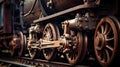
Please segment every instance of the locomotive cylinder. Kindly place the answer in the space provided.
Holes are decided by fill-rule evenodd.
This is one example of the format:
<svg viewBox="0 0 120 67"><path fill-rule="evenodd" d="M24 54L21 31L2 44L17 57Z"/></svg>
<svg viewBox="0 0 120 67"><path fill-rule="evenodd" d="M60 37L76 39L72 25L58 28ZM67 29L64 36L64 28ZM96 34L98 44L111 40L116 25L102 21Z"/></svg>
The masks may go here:
<svg viewBox="0 0 120 67"><path fill-rule="evenodd" d="M67 21L69 22L69 27L72 28L81 28L82 26L81 21L83 20L79 18L76 18L72 20Z"/></svg>

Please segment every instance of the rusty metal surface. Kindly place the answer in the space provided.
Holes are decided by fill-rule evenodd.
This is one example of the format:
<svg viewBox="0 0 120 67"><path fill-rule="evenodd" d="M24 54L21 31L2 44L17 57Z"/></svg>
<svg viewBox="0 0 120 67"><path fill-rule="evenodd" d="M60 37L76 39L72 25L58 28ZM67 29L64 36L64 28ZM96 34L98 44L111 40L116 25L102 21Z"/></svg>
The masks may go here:
<svg viewBox="0 0 120 67"><path fill-rule="evenodd" d="M100 22L99 22L95 31L94 40L94 46L95 54L97 58L97 59L101 65L106 66L107 64L107 66L111 65L112 62L115 62L115 58L117 58L116 55L116 51L120 49L116 47L118 47L118 39L117 38L119 37L117 31L118 33L117 27L119 26L115 26L116 20L114 18L106 17L104 18L102 18Z"/></svg>
<svg viewBox="0 0 120 67"><path fill-rule="evenodd" d="M66 0L40 0L41 4L41 5L45 11L47 15L48 13L48 15L51 14L56 13L56 12L64 10L78 5L81 4L83 4L83 0L68 0L70 1Z"/></svg>
<svg viewBox="0 0 120 67"><path fill-rule="evenodd" d="M39 5L39 1L37 0L26 0L24 3L24 18L22 18L26 21L24 22L31 22L35 19L39 18L41 13L41 10Z"/></svg>
<svg viewBox="0 0 120 67"><path fill-rule="evenodd" d="M68 13L81 9L86 8L91 8L96 7L95 4L96 3L91 3L93 4L84 4L73 7L59 12L53 14L45 17L34 20L33 22L36 23L47 20L60 16L65 14Z"/></svg>
<svg viewBox="0 0 120 67"><path fill-rule="evenodd" d="M116 15L118 10L119 10L118 1L119 0L109 0L109 2L108 4L108 0L101 0L102 2L98 6L95 2L87 3L83 3L83 0L63 0L65 1L59 0L26 0L24 4L25 7L24 12L24 22L30 22L39 23L44 21L48 21L52 19L57 18L60 16L66 15L67 16L69 14L78 12L79 13L83 14L83 16L88 12L90 11L94 13L100 18L98 18L100 21L101 17L110 15L114 16ZM92 28L92 24L93 23L98 23L98 25L95 31L95 35L94 38L95 42L94 43L98 46L94 46L95 51L97 58L97 59L102 66L107 65L111 63L116 56L115 55L118 50L117 46L118 46L119 33L118 35L119 29L116 29L120 27L119 22L117 24L114 19L111 19L111 20L107 18L108 19L103 22L104 23L100 22L91 20L92 23L88 23L87 27L91 25ZM12 37L13 27L12 23L13 25L12 18L13 16L11 12L13 12L10 5L11 1L10 3L8 0L7 1L4 5L4 26L5 27L1 28L0 33L1 34L0 37L1 41L0 42L2 42L1 45L3 49L5 47L9 49L9 42ZM84 40L83 44L84 42L83 48L85 49L80 49L82 50L77 52L84 54L80 58L80 60L84 60L82 59L86 57L84 57L87 53L88 41L89 37L88 39L87 35L84 35L83 40ZM42 3L43 8L46 12L48 15L44 17L40 17L41 13L41 9L39 5L40 5L39 1L43 2ZM52 33L53 36L57 34L53 33L56 32L56 29L52 29L54 27L51 27L51 28L52 32L46 31L48 32L47 35L50 35L49 33ZM21 48L19 54L20 56L22 53L22 51L24 46L20 46ZM73 28L76 26L71 27L76 30L81 29L83 29L78 31L81 31L84 29L80 28ZM46 61L48 62L46 63L48 66L51 65L51 62ZM110 48L108 41L111 43L112 43L112 46ZM68 33L67 32L67 28L65 28L63 29L66 29L66 33L62 34L70 34ZM5 34L7 33L11 35L10 36L6 36ZM69 55L69 58L67 59L72 58L72 53L71 55L70 53L71 57ZM28 62L32 63L32 61L30 59ZM94 19L95 19L96 16L95 16L91 18ZM97 11L95 7L97 7L98 10ZM87 30L82 31L85 32L89 30ZM110 52L110 53L107 51L108 49ZM77 11L80 10L81 10L81 12ZM115 22L110 22L110 21L114 21ZM68 27L69 30L71 28L69 27ZM56 37L56 39L58 38L60 37ZM6 40L4 39L8 39L10 40ZM110 36L115 35L112 37ZM53 56L54 54L50 55ZM50 59L53 58L52 56ZM52 25L54 23L53 21ZM90 28L89 31L91 31ZM44 34L44 32L41 33ZM48 36L44 37L47 38L47 37ZM42 50L47 50L45 49L44 49ZM50 52L49 52L47 53L52 53ZM108 29L110 28L111 30ZM94 35L93 32L92 34ZM23 42L22 38L21 39ZM87 1L89 0L85 0ZM70 19L69 17L68 19ZM90 17L89 19L91 19ZM82 23L84 23L83 21ZM56 24L55 26L57 26ZM63 30L62 32L64 32ZM94 36L90 36L92 37ZM51 37L50 39L52 39ZM89 38L91 39L93 38ZM45 52L44 54L46 54ZM47 60L49 60L48 58ZM75 60L74 62L76 62ZM44 63L43 65L45 65ZM49 15L50 14L52 15ZM98 32L99 31L101 32Z"/></svg>

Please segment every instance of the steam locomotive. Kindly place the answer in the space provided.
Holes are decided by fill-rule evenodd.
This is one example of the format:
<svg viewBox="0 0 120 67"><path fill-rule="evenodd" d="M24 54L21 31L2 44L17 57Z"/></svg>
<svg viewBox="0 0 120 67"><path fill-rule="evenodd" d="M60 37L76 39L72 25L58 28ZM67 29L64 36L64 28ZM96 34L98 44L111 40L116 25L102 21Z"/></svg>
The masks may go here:
<svg viewBox="0 0 120 67"><path fill-rule="evenodd" d="M0 0L0 52L5 52L3 51L8 50L9 53L10 51L11 56L17 55L18 56L23 56L28 50L29 55L32 59L36 57L38 51L40 51L44 58L49 61L51 60L55 60L55 58L59 55L63 54L66 58L70 64L74 65L78 62L83 62L86 57L86 55L91 55L95 57L99 63L103 66L108 66L117 62L119 57L120 43L120 23L119 21L120 17L119 0Z"/></svg>

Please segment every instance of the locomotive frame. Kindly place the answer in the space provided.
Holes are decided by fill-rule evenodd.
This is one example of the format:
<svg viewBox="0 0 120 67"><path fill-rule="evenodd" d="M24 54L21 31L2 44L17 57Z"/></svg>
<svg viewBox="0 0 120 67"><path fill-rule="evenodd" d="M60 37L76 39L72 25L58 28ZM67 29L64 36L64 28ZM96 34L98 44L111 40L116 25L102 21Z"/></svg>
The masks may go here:
<svg viewBox="0 0 120 67"><path fill-rule="evenodd" d="M2 52L7 49L11 51L10 52L12 56L16 55L21 56L25 53L24 52L28 51L29 55L31 58L35 58L37 54L38 51L41 51L41 55L43 53L44 58L47 60L54 60L57 55L58 57L58 53L65 55L68 60L69 63L73 65L77 63L78 61L82 63L86 56L87 55L93 55L98 61L102 66L108 66L114 63L116 63L116 59L119 58L119 52L120 46L119 48L120 34L120 25L119 18L120 14L118 13L119 11L119 1L117 0L114 1L110 0L110 2L101 0L81 0L81 3L77 5L63 9L58 4L58 8L60 8L60 10L54 10L55 4L52 2L56 1L57 3L57 0L48 0L50 1L43 0L45 1L39 0L29 0L34 3L32 3L32 8L29 1L19 0L20 1L12 0L4 0L0 2L0 23L1 26L0 31L0 44L1 52ZM27 9L30 8L30 10ZM45 3L47 4L42 4ZM95 52L95 57L94 55Z"/></svg>

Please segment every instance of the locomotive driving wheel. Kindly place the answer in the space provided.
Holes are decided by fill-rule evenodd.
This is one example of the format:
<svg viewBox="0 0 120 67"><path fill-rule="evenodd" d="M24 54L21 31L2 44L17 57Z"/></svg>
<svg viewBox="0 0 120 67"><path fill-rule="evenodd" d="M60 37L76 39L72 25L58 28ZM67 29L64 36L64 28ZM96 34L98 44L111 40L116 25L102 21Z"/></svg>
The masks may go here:
<svg viewBox="0 0 120 67"><path fill-rule="evenodd" d="M116 53L118 49L117 46L118 48L118 28L117 30L118 26L116 26L116 23L113 18L105 17L106 18L102 18L100 22L99 22L95 31L94 40L94 48L95 54L97 59L101 65L106 66L110 64L111 64L111 62L115 59Z"/></svg>
<svg viewBox="0 0 120 67"><path fill-rule="evenodd" d="M18 56L22 56L24 48L25 43L25 39L23 33L22 32L18 32L18 33L13 35L13 38L10 44L10 52L12 56L16 54L17 52Z"/></svg>
<svg viewBox="0 0 120 67"><path fill-rule="evenodd" d="M84 49L82 49L83 45L83 38L82 33L78 32L76 36L75 34L72 38L73 38L72 41L72 45L74 46L69 47L69 51L66 53L66 57L69 63L73 65L76 64L80 57L82 57L81 53L83 52L80 52ZM73 30L72 32L74 32ZM80 59L80 61L81 61L81 60Z"/></svg>
<svg viewBox="0 0 120 67"><path fill-rule="evenodd" d="M31 47L34 47L31 45L36 44L37 38L37 34L35 33L32 34L30 34L29 37L27 48L29 53L30 58L33 58L31 59L35 58L37 51L37 49Z"/></svg>
<svg viewBox="0 0 120 67"><path fill-rule="evenodd" d="M57 26L54 25L50 23L48 23L45 27L43 33L43 39L42 37L43 40L52 41L57 40L59 36L59 34ZM54 60L54 59L56 56L56 51L57 53L56 48L45 48L47 49L43 49L42 51L45 59L48 60Z"/></svg>

